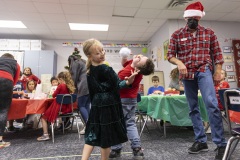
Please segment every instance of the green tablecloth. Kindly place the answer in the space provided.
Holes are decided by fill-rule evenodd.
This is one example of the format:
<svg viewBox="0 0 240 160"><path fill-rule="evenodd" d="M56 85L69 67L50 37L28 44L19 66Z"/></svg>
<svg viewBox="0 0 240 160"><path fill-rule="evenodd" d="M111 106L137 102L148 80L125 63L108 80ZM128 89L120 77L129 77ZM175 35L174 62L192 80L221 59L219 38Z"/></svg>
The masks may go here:
<svg viewBox="0 0 240 160"><path fill-rule="evenodd" d="M141 100L138 104L139 109L143 111L146 111L149 116L156 119L161 119L167 121L169 121L172 125L181 126L192 126L192 123L190 118L189 117L189 109L187 101L185 96L183 95L177 95L165 96L156 95L152 96L141 96ZM205 105L204 104L201 96L198 96L198 102L200 109L201 114L203 121L208 121L208 117Z"/></svg>

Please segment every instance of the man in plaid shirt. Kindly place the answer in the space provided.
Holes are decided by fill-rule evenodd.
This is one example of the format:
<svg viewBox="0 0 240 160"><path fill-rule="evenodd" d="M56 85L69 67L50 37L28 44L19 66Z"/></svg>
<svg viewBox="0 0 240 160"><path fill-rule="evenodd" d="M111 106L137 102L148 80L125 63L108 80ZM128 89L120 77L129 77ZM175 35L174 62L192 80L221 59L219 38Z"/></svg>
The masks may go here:
<svg viewBox="0 0 240 160"><path fill-rule="evenodd" d="M199 20L205 15L204 8L200 2L194 2L196 3L189 4L184 12L184 17L187 23L185 27L174 32L171 37L167 57L170 63L177 65L180 75L184 85L186 98L187 98L190 111L189 115L192 121L195 135L195 142L188 150L189 153L194 154L205 151L208 151L207 141L207 137L205 133L204 128L199 109L198 102L198 89L200 89L202 96L204 102L208 112L213 142L217 145L217 152L215 158L217 160L221 160L223 156L226 146L226 142L223 136L223 127L222 120L214 87L214 83L219 83L223 61L223 58L216 35L211 29L198 25ZM213 66L212 65L211 53L213 56L215 66ZM215 68L215 71L212 77L211 71Z"/></svg>

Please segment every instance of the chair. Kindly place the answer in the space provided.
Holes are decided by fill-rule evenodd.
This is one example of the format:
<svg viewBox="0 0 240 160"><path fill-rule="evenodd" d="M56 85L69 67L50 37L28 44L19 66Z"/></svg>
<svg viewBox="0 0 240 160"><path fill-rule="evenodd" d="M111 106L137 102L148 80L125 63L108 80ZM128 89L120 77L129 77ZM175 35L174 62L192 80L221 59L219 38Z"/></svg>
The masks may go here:
<svg viewBox="0 0 240 160"><path fill-rule="evenodd" d="M240 123L240 91L235 89L229 89L224 92L224 101L228 124L228 129L230 133L231 137L228 141L227 144L224 155L223 160L229 160L237 145L240 139L240 126L230 122L233 122ZM234 142L236 143L233 143Z"/></svg>
<svg viewBox="0 0 240 160"><path fill-rule="evenodd" d="M61 104L60 105L60 109L59 111L58 118L65 118L67 117L72 118L71 130L72 130L74 119L76 119L77 128L78 132L79 140L80 138L80 132L78 123L78 119L77 118L74 114L74 112L73 103L76 102L77 96L76 94L58 94L56 98L57 103ZM66 114L62 114L62 105L65 104L71 104L72 110L72 112ZM54 144L54 124L56 123L51 123L52 136L52 140ZM64 120L63 122L63 135L64 133Z"/></svg>
<svg viewBox="0 0 240 160"><path fill-rule="evenodd" d="M148 131L149 134L149 130L146 124L146 123L148 119L148 117L147 112L140 110L137 106L135 113L135 114L137 118L136 122L138 122L139 119L140 125L140 138L145 127L145 125ZM137 97L137 102L140 102L141 100L141 96L138 92ZM143 127L141 124L143 121ZM146 117L144 120L144 116Z"/></svg>

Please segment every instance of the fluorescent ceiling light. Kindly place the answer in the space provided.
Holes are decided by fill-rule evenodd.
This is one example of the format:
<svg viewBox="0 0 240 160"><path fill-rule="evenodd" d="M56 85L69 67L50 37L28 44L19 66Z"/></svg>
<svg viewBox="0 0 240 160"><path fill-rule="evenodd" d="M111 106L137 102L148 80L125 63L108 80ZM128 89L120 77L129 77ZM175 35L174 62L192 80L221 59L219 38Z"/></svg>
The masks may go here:
<svg viewBox="0 0 240 160"><path fill-rule="evenodd" d="M16 21L4 20L0 20L0 27L3 28L28 28L20 21Z"/></svg>
<svg viewBox="0 0 240 160"><path fill-rule="evenodd" d="M69 23L70 29L73 30L78 30L93 31L108 31L108 29L109 25L105 24L91 24L75 23Z"/></svg>

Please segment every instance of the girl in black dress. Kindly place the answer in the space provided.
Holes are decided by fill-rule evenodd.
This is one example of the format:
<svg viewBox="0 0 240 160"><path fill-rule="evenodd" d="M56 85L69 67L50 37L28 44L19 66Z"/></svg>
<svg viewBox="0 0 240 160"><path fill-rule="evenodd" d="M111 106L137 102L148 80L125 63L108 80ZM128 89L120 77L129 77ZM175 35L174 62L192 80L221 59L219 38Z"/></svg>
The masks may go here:
<svg viewBox="0 0 240 160"><path fill-rule="evenodd" d="M126 129L125 122L123 118L123 114L121 102L119 94L119 89L124 87L128 87L133 81L138 72L135 68L135 70L130 77L126 77L126 79L122 81L118 78L117 74L113 71L112 67L110 67L104 63L105 59L105 52L103 49L103 45L98 40L94 39L90 39L85 41L83 45L83 50L88 59L87 64L87 78L90 96L91 104L91 108L89 118L87 122L85 133L85 143L83 151L82 160L88 160L92 151L95 146L101 146L101 160L107 160L109 156L110 151L110 147L114 145L126 142L128 139L126 133Z"/></svg>

